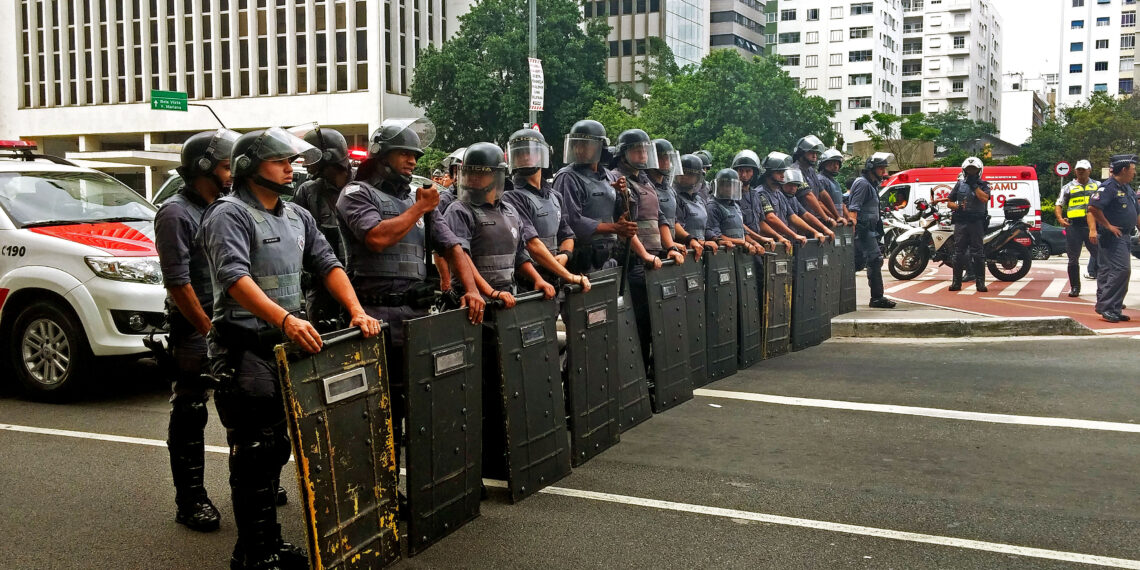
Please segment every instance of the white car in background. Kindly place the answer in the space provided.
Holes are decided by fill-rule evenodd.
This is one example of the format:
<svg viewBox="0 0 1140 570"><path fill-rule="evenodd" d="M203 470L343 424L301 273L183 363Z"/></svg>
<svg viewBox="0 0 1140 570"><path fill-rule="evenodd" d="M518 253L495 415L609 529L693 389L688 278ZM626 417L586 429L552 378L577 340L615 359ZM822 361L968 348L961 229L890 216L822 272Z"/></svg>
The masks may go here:
<svg viewBox="0 0 1140 570"><path fill-rule="evenodd" d="M139 355L149 352L144 343L146 336L163 333L165 292L153 237L156 208L124 184L101 172L75 165L63 159L34 154L35 145L22 141L0 141L0 363L6 363L16 381L32 395L61 395L75 389L93 369L93 357Z"/></svg>

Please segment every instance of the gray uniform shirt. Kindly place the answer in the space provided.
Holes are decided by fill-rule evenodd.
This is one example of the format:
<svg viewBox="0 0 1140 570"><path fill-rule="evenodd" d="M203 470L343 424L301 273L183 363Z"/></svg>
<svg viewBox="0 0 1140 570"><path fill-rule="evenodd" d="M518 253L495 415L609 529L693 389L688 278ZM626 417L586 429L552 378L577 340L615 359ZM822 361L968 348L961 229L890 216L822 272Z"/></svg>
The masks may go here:
<svg viewBox="0 0 1140 570"><path fill-rule="evenodd" d="M543 179L541 189L537 189L518 176L512 180L513 188L503 193L502 200L512 205L533 228L536 214L534 204L522 193L527 192L535 193L545 199L551 199L557 204L560 214L556 238L558 245L565 240L575 238L575 231L570 227L569 220L562 195L554 190L553 186Z"/></svg>

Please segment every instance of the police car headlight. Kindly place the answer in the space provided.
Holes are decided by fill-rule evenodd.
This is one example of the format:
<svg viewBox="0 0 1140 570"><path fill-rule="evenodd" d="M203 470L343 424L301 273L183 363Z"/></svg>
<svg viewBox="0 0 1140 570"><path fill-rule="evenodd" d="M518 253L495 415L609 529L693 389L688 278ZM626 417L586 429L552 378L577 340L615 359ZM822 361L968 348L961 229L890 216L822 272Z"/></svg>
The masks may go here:
<svg viewBox="0 0 1140 570"><path fill-rule="evenodd" d="M84 258L87 264L97 276L118 281L152 284L160 284L162 280L161 270L158 257L154 256L146 257L99 257L92 256Z"/></svg>

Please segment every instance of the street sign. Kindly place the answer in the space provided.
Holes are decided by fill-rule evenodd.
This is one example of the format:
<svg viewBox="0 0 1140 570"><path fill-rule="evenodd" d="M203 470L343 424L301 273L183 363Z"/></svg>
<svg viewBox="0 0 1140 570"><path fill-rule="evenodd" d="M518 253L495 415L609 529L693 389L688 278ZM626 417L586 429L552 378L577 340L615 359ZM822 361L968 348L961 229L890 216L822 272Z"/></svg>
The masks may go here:
<svg viewBox="0 0 1140 570"><path fill-rule="evenodd" d="M1057 175L1063 177L1069 174L1071 169L1070 164L1064 161L1060 161L1062 162L1057 163L1054 170Z"/></svg>
<svg viewBox="0 0 1140 570"><path fill-rule="evenodd" d="M186 92L169 91L151 90L151 110L157 110L180 111L184 112L188 111L188 96Z"/></svg>
<svg viewBox="0 0 1140 570"><path fill-rule="evenodd" d="M544 100L544 77L541 60L537 58L528 58L530 73L531 84L530 111L542 111Z"/></svg>

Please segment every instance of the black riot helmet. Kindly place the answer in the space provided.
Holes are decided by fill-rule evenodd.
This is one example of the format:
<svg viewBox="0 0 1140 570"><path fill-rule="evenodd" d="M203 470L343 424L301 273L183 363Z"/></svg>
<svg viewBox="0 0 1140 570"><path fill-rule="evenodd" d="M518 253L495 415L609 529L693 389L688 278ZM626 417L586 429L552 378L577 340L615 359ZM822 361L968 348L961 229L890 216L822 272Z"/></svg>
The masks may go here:
<svg viewBox="0 0 1140 570"><path fill-rule="evenodd" d="M815 152L821 154L826 151L826 147L819 138L813 135L809 135L802 138L797 141L793 154L793 159L798 160L808 152ZM815 160L808 160L808 165L815 166L819 159L818 155Z"/></svg>
<svg viewBox="0 0 1140 570"><path fill-rule="evenodd" d="M576 122L565 137L563 162L567 164L582 164L591 165L602 161L604 148L608 146L609 142L605 128L600 122L586 119Z"/></svg>
<svg viewBox="0 0 1140 570"><path fill-rule="evenodd" d="M864 172L872 171L879 167L887 167L893 158L893 154L882 152L876 152L871 157L866 160L864 167Z"/></svg>
<svg viewBox="0 0 1140 570"><path fill-rule="evenodd" d="M786 154L777 151L773 151L766 156L763 162L764 172L764 178L774 180L782 184L784 174L790 167L792 163L792 158Z"/></svg>
<svg viewBox="0 0 1140 570"><path fill-rule="evenodd" d="M188 187L196 177L206 177L214 181L220 191L224 190L225 184L217 177L215 170L220 162L230 159L234 143L241 137L240 133L224 128L195 134L188 138L183 144L181 151L181 164L176 170Z"/></svg>
<svg viewBox="0 0 1140 570"><path fill-rule="evenodd" d="M696 156L702 161L704 171L706 172L711 169L712 165L712 156L710 152L706 150L702 149L692 153Z"/></svg>
<svg viewBox="0 0 1140 570"><path fill-rule="evenodd" d="M760 160L754 151L746 149L736 153L730 167L740 174L741 170L747 168L752 169L752 176L748 179L741 182L754 187L762 172Z"/></svg>
<svg viewBox="0 0 1140 570"><path fill-rule="evenodd" d="M472 205L477 205L495 202L501 194L505 184L507 164L504 160L503 150L495 144L488 142L478 142L467 147L458 170L457 188L459 199Z"/></svg>
<svg viewBox="0 0 1140 570"><path fill-rule="evenodd" d="M263 130L256 130L242 135L234 142L231 154L231 167L235 183L240 180L248 180L282 194L291 194L293 190L292 185L284 185L269 181L259 174L258 167L263 162L301 159L307 164L312 164L320 158L320 151L297 136L279 127L274 127Z"/></svg>
<svg viewBox="0 0 1140 570"><path fill-rule="evenodd" d="M742 189L743 185L736 170L731 169L723 169L717 172L712 183L712 196L717 199L732 200L740 200L742 197Z"/></svg>
<svg viewBox="0 0 1140 570"><path fill-rule="evenodd" d="M351 166L349 162L348 145L344 136L337 130L316 126L303 135L303 140L321 151L321 158L314 164L306 167L312 174L319 174L329 166L338 166L347 172L351 172Z"/></svg>
<svg viewBox="0 0 1140 570"><path fill-rule="evenodd" d="M660 174L664 176L666 184L671 184L673 178L677 175L681 174L681 165L680 156L669 140L660 138L653 141L658 162L658 166L655 170Z"/></svg>
<svg viewBox="0 0 1140 570"><path fill-rule="evenodd" d="M645 131L638 129L629 129L620 134L617 141L617 158L625 162L635 170L657 169L658 165L658 158L656 152L656 146Z"/></svg>
<svg viewBox="0 0 1140 570"><path fill-rule="evenodd" d="M550 148L541 132L537 130L526 128L515 132L508 138L508 163L509 171L513 174L517 173L526 176L531 176L540 170L550 166Z"/></svg>
<svg viewBox="0 0 1140 570"><path fill-rule="evenodd" d="M687 193L691 193L696 187L702 178L704 173L704 166L700 158L694 154L686 154L680 157L680 173L674 177L674 186Z"/></svg>
<svg viewBox="0 0 1140 570"><path fill-rule="evenodd" d="M426 119L386 119L371 135L369 141L369 157L379 157L393 150L408 150L414 153L417 159L423 155L423 148L429 146L435 137L435 125Z"/></svg>

